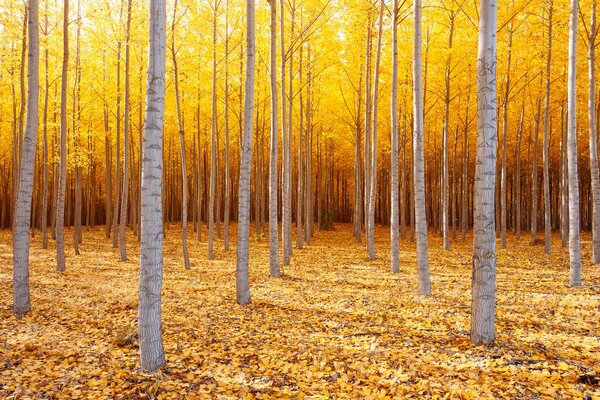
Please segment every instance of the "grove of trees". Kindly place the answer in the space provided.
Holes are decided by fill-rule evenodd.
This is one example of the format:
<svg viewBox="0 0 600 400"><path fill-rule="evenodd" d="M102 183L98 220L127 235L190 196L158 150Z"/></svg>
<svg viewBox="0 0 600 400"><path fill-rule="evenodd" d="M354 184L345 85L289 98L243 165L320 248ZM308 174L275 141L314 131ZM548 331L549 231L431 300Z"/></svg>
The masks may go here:
<svg viewBox="0 0 600 400"><path fill-rule="evenodd" d="M251 251L254 241L269 236L269 273L273 279L285 276L285 266L302 262L301 248L312 246L315 230L334 230L334 223L352 223L355 240L364 245L366 259L388 258L391 273L409 269L418 277L418 294L428 297L440 290L430 280L429 237L440 235L446 252L473 230L471 340L475 345L492 343L496 337L495 319L497 246L507 248L507 236L528 230L531 247L543 241L546 255L558 246L569 247L570 286L583 285L582 257L600 263L600 176L597 138L600 104L597 98L595 51L597 43L596 1L466 0L272 0L262 3L233 0L196 1L184 0L62 0L5 0L0 11L0 216L0 228L13 229L13 312L20 316L31 311L29 276L29 245L39 235L44 249L55 241L57 271L70 269L64 247L73 246L76 255L94 250L84 246L88 228L104 224L104 235L119 251L119 261L139 257L127 249L127 236L140 242L138 325L142 368L153 371L165 363L161 323L164 226L180 225L184 268L202 268L188 253L188 241L205 241L209 260L230 249L230 222L236 222L236 298L240 306L251 302ZM390 225L390 254L376 254L375 225ZM415 263L401 263L400 238L416 241ZM580 251L580 231L592 230L592 255ZM560 231L562 242L552 244L552 231Z"/></svg>

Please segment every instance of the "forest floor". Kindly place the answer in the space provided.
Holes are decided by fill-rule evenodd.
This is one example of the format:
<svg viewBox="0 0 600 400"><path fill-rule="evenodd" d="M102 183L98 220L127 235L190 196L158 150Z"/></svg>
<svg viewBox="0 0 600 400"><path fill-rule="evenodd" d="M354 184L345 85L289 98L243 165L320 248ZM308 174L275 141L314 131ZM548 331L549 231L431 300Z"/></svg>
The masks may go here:
<svg viewBox="0 0 600 400"><path fill-rule="evenodd" d="M389 273L389 229L377 226L377 261L368 261L365 250L352 239L351 225L336 225L336 231L316 233L311 245L296 250L282 280L268 277L268 240L251 238L251 305L239 306L235 301L235 241L226 253L220 240L216 245L216 260L208 261L206 240L198 243L190 232L191 271L184 269L178 229L170 227L165 244L163 299L163 328L167 365L154 375L140 371L137 340L138 248L134 236L128 238L129 261L122 262L101 228L85 232L80 257L67 248L67 272L56 273L54 247L42 251L39 236L33 238L31 253L32 312L18 320L12 313L12 255L10 231L0 232L0 398L218 398L454 398L600 398L600 267L591 265L589 233L582 236L584 287L568 287L568 250L561 248L559 235L553 236L553 256L545 256L543 245L530 246L527 232L518 243L510 233L507 250L498 250L497 342L488 347L473 347L469 339L472 240L452 242L450 252L442 250L440 236L430 232L430 263L434 296L427 298L417 295L415 244L401 241L401 273ZM230 233L235 240L235 226Z"/></svg>

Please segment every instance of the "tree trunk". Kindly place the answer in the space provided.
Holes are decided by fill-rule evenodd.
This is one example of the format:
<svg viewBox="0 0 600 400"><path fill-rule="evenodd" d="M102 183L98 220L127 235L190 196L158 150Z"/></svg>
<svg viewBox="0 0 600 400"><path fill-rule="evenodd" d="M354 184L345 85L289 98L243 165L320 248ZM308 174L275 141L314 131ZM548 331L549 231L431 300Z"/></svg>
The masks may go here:
<svg viewBox="0 0 600 400"><path fill-rule="evenodd" d="M38 0L28 0L28 32L29 36L28 61L28 70L27 117L25 135L20 160L19 182L13 236L13 310L18 316L30 311L29 264L29 233L36 148L37 144L38 124L39 74L39 41Z"/></svg>
<svg viewBox="0 0 600 400"><path fill-rule="evenodd" d="M211 126L211 134L210 143L211 147L210 158L210 175L209 188L208 241L208 259L214 259L214 231L215 197L216 175L216 163L217 117L217 104L216 81L217 66L216 53L217 27L217 15L219 2L215 0L213 7L213 40L212 53L213 59L212 90L212 103Z"/></svg>
<svg viewBox="0 0 600 400"><path fill-rule="evenodd" d="M508 124L508 113L509 99L511 88L510 84L511 72L512 48L514 27L511 21L508 27L508 43L507 66L505 82L505 90L502 109L503 121L502 155L501 175L500 212L501 244L502 249L506 248L507 211L507 146ZM537 168L535 173L537 175ZM536 183L532 185L535 187Z"/></svg>
<svg viewBox="0 0 600 400"><path fill-rule="evenodd" d="M516 239L519 240L521 239L521 155L520 157L521 149L521 142L523 131L524 120L525 104L523 104L521 111L519 122L517 138L517 142L515 154L516 166L516 180L515 184L516 188L515 198L514 202L516 203L515 222L515 229Z"/></svg>
<svg viewBox="0 0 600 400"><path fill-rule="evenodd" d="M580 236L579 193L577 151L577 128L576 119L577 115L576 80L576 58L578 7L578 0L570 0L569 52L568 53L568 75L567 148L568 179L569 201L569 236L570 282L570 286L581 286L582 282L581 273Z"/></svg>
<svg viewBox="0 0 600 400"><path fill-rule="evenodd" d="M534 136L532 168L531 195L531 244L534 245L537 237L538 217L538 146L539 128L541 103L541 99L538 99L537 104L537 110L535 116L534 128L533 132Z"/></svg>
<svg viewBox="0 0 600 400"><path fill-rule="evenodd" d="M390 229L391 249L391 272L395 273L399 273L399 221L398 164L398 111L397 107L398 87L398 46L397 29L399 8L398 4L398 0L394 0L392 13L393 17L392 26L392 82L391 105L391 173L390 181L391 189L391 205Z"/></svg>
<svg viewBox="0 0 600 400"><path fill-rule="evenodd" d="M550 186L549 159L549 144L550 139L549 118L551 104L550 103L550 86L551 80L550 76L551 70L552 35L553 0L549 0L548 18L547 47L548 47L546 61L546 80L545 84L546 88L545 99L544 132L543 147L542 153L543 157L544 200L544 204L545 214L544 218L545 232L545 254L551 255L551 234L552 224L551 219Z"/></svg>
<svg viewBox="0 0 600 400"><path fill-rule="evenodd" d="M69 6L69 0L64 0L63 19L63 61L61 78L60 135L60 153L59 176L57 200L56 225L57 270L61 272L65 270L65 252L64 248L65 244L64 239L66 177L67 169L67 153L66 149L67 119L67 99L68 69L69 48L68 33L68 28L69 20L68 16Z"/></svg>
<svg viewBox="0 0 600 400"><path fill-rule="evenodd" d="M224 247L225 251L229 251L229 233L230 211L231 198L230 177L230 166L229 143L229 73L228 67L229 45L230 36L229 33L229 0L226 1L226 19L225 59L224 61L225 67L224 110L225 136L225 162L224 215Z"/></svg>
<svg viewBox="0 0 600 400"><path fill-rule="evenodd" d="M589 39L588 40L588 68L589 78L588 101L589 142L590 156L591 192L592 190L592 260L594 264L600 263L600 173L598 163L597 128L595 99L596 93L595 70L595 51L597 30L596 23L596 4L595 0L592 4Z"/></svg>
<svg viewBox="0 0 600 400"><path fill-rule="evenodd" d="M123 141L124 145L123 158L123 178L122 182L123 186L121 201L120 216L120 221L119 244L121 261L127 260L126 247L125 229L127 222L128 199L129 193L129 147L130 125L130 76L129 72L130 60L130 34L131 16L132 0L127 0L127 8L125 42L125 83L124 106L124 130Z"/></svg>
<svg viewBox="0 0 600 400"><path fill-rule="evenodd" d="M48 142L47 135L48 123L47 118L48 114L49 80L49 75L48 71L49 65L49 47L47 43L44 53L45 77L44 106L43 107L43 140L42 144L43 148L43 161L42 184L42 199L41 222L42 244L42 249L47 249L48 243L47 227L48 223L47 219L48 217ZM44 33L47 41L49 28L48 21L48 2L45 3L44 28ZM39 46L39 36L38 38L38 48ZM0 219L0 227L2 223Z"/></svg>
<svg viewBox="0 0 600 400"><path fill-rule="evenodd" d="M486 344L495 341L495 304L496 282L496 250L494 212L494 195L496 179L497 136L496 87L496 43L497 21L497 0L480 0L480 15L478 62L477 68L478 112L477 157L475 177L474 212L474 243L472 287L471 341L475 344Z"/></svg>
<svg viewBox="0 0 600 400"><path fill-rule="evenodd" d="M414 0L414 30L413 65L414 128L413 141L413 176L415 220L415 232L417 244L417 264L419 293L426 296L431 296L431 287L428 258L428 247L427 224L425 196L424 146L424 122L422 74L422 0Z"/></svg>
<svg viewBox="0 0 600 400"><path fill-rule="evenodd" d="M384 0L381 0L381 5L379 13L378 32L373 89L372 105L373 109L372 118L371 156L370 185L368 217L369 222L367 226L367 247L370 260L376 259L375 248L375 206L377 195L377 147L378 101L379 74L381 54L383 27Z"/></svg>
<svg viewBox="0 0 600 400"><path fill-rule="evenodd" d="M276 69L277 69L277 59L276 50L277 46L276 29L276 11L277 5L276 0L270 0L270 79L271 101L271 121L270 144L269 185L269 237L270 259L270 275L274 277L280 277L278 245L278 186L277 184L278 172L278 103Z"/></svg>
<svg viewBox="0 0 600 400"><path fill-rule="evenodd" d="M141 233L138 322L141 365L143 369L153 371L165 364L165 358L162 339L161 314L161 301L163 258L163 216L162 207L163 139L166 49L166 0L151 0L149 12L149 44L143 153L141 189Z"/></svg>
<svg viewBox="0 0 600 400"><path fill-rule="evenodd" d="M236 271L237 300L239 304L249 304L250 298L248 268L249 259L249 230L250 208L250 178L252 154L252 135L254 99L255 40L255 5L254 0L246 0L247 27L246 32L246 74L244 98L243 138L240 165L239 186L238 237Z"/></svg>
<svg viewBox="0 0 600 400"><path fill-rule="evenodd" d="M449 173L448 150L448 139L449 133L451 96L450 92L451 74L451 60L453 39L454 23L454 14L451 14L448 41L448 48L450 52L446 63L445 78L444 120L442 144L442 220L442 226L443 246L445 250L449 250L450 246L449 241L449 209L448 205L449 197Z"/></svg>
<svg viewBox="0 0 600 400"><path fill-rule="evenodd" d="M186 269L190 268L189 254L187 244L187 228L188 214L187 197L188 193L187 184L187 169L185 147L185 137L180 98L179 79L178 67L176 54L177 52L175 45L175 34L177 11L177 0L175 0L174 7L171 35L171 50L173 62L176 106L178 125L178 130L180 147L182 182L182 215L181 219L182 231L182 246L184 258L184 265ZM127 85L126 92L127 94ZM127 82L127 74L126 79Z"/></svg>

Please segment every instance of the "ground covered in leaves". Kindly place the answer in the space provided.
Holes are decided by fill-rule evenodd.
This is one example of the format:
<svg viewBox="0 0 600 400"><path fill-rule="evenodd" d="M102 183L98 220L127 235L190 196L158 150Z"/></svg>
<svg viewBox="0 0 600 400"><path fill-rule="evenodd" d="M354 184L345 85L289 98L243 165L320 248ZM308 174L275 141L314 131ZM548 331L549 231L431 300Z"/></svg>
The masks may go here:
<svg viewBox="0 0 600 400"><path fill-rule="evenodd" d="M282 280L268 277L268 241L251 238L251 306L238 306L235 301L235 245L227 253L219 240L215 260L207 261L207 245L189 237L192 270L184 270L178 229L170 228L166 239L163 302L163 325L167 366L154 375L140 371L137 342L137 243L133 235L129 240L130 261L122 262L101 228L85 232L80 257L68 251L66 273L55 272L54 249L41 250L39 236L33 239L31 255L31 285L33 312L18 320L11 312L12 253L10 231L0 233L0 398L333 398L599 398L600 391L600 268L591 264L589 236L582 236L584 287L576 289L568 287L568 252L560 246L560 237L554 236L553 256L544 256L543 245L530 246L527 237L518 242L510 237L507 250L498 250L497 342L489 347L473 347L469 341L471 240L452 242L452 250L443 252L438 235L430 234L430 261L434 296L425 299L416 293L415 245L407 240L401 242L401 273L392 275L389 270L389 230L377 227L378 260L369 262L365 250L352 239L351 226L337 225L335 231L316 233L311 245L294 250L291 266L285 266Z"/></svg>

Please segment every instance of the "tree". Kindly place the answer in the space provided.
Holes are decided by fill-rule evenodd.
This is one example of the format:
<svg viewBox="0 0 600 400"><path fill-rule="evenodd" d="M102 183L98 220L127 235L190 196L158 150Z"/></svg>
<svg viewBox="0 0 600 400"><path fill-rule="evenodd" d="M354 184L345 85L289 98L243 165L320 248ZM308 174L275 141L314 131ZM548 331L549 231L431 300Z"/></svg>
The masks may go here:
<svg viewBox="0 0 600 400"><path fill-rule="evenodd" d="M243 132L240 164L238 206L238 237L236 271L237 300L240 305L250 303L249 278L248 274L250 202L250 183L252 152L252 134L254 99L255 40L255 0L246 0L246 14L247 18L246 37L246 74L244 98L244 105Z"/></svg>
<svg viewBox="0 0 600 400"><path fill-rule="evenodd" d="M61 80L60 111L60 157L58 187L58 191L56 209L56 241L57 263L57 270L61 272L65 270L65 258L64 225L66 180L67 164L66 133L67 135L67 96L69 47L68 32L69 19L68 15L69 11L69 0L64 0L63 15L63 58Z"/></svg>
<svg viewBox="0 0 600 400"><path fill-rule="evenodd" d="M210 157L210 169L208 219L208 259L214 259L214 225L215 203L216 170L217 154L217 96L216 89L217 85L216 81L217 67L216 51L217 29L217 17L219 1L215 0L213 7L213 26L212 37L213 41L212 54L213 63L212 80L212 103L211 126L211 133L210 142L211 146Z"/></svg>
<svg viewBox="0 0 600 400"><path fill-rule="evenodd" d="M366 236L367 242L367 249L371 260L376 259L375 248L375 235L374 231L375 221L375 209L377 186L377 139L378 117L378 95L380 66L381 54L383 26L384 0L381 0L381 4L379 13L377 45L376 50L376 55L373 88L372 112L371 137L371 165L370 176L366 178L371 180L370 187L369 197L368 220Z"/></svg>
<svg viewBox="0 0 600 400"><path fill-rule="evenodd" d="M391 206L390 227L391 249L391 271L395 273L399 273L399 225L398 170L398 112L397 108L398 84L398 40L397 35L398 15L399 11L398 6L398 0L394 0L392 13L393 17L392 26L392 83L391 106L391 175L390 179L391 187ZM356 143L357 149L359 144Z"/></svg>
<svg viewBox="0 0 600 400"><path fill-rule="evenodd" d="M551 217L550 179L549 166L549 129L550 97L550 85L551 81L550 77L551 69L552 43L552 27L553 5L553 0L550 0L547 19L547 45L545 87L544 126L543 151L542 149L543 158L544 199L545 223L545 251L549 256L551 252L551 230L552 226Z"/></svg>
<svg viewBox="0 0 600 400"><path fill-rule="evenodd" d="M165 358L162 340L161 313L161 301L163 256L162 172L163 166L162 151L163 143L166 53L166 0L151 0L149 8L149 44L145 119L144 126L141 190L141 233L138 322L141 365L143 369L153 371L165 364Z"/></svg>
<svg viewBox="0 0 600 400"><path fill-rule="evenodd" d="M598 32L596 21L596 1L594 0L592 5L589 30L586 29L588 46L588 112L589 134L590 165L592 200L592 260L594 264L600 263L600 174L598 162L597 130L596 111L596 83L595 60L595 54L596 40Z"/></svg>
<svg viewBox="0 0 600 400"><path fill-rule="evenodd" d="M270 263L270 273L272 277L280 277L278 245L278 187L277 183L278 173L278 107L276 68L277 60L276 47L277 49L276 26L276 0L270 0L270 77L271 99L271 127L270 150L269 179L269 229Z"/></svg>
<svg viewBox="0 0 600 400"><path fill-rule="evenodd" d="M477 96L478 118L474 202L474 240L472 291L471 341L475 344L492 343L495 339L495 304L496 282L496 256L494 196L496 180L497 128L496 67L497 0L480 0L479 39L477 73Z"/></svg>
<svg viewBox="0 0 600 400"><path fill-rule="evenodd" d="M183 120L180 101L179 76L177 57L177 50L175 46L175 34L177 11L177 0L175 0L172 24L171 39L171 50L174 69L175 97L177 114L181 161L182 183L182 218L181 222L182 228L182 244L184 259L184 265L186 269L190 269L189 253L187 243L187 237L188 203L187 198L188 192L187 183L187 168L185 148L185 138ZM127 82L127 74L126 79Z"/></svg>
<svg viewBox="0 0 600 400"><path fill-rule="evenodd" d="M577 128L576 119L577 115L576 78L577 58L576 53L578 28L577 30L578 8L578 0L570 0L569 42L568 59L568 82L567 86L568 90L567 121L567 157L568 171L569 235L570 280L570 286L581 286L581 258L580 251L579 190L578 175L577 152Z"/></svg>
<svg viewBox="0 0 600 400"><path fill-rule="evenodd" d="M125 48L125 78L124 109L124 131L123 140L124 144L123 159L123 189L121 192L120 225L119 240L121 262L127 260L126 247L125 230L127 222L127 217L129 190L129 153L130 119L130 32L131 22L132 0L127 0L127 6Z"/></svg>
<svg viewBox="0 0 600 400"><path fill-rule="evenodd" d="M417 246L417 264L419 293L426 296L431 295L431 287L428 258L428 248L427 225L425 195L424 146L424 125L422 71L422 0L414 0L414 7L413 79L413 110L414 114L413 151L413 172L415 227Z"/></svg>
<svg viewBox="0 0 600 400"><path fill-rule="evenodd" d="M28 78L26 124L25 133L20 160L19 182L13 234L13 309L16 315L21 315L30 311L29 264L29 232L30 222L36 147L37 147L38 125L39 75L39 51L38 0L28 0L28 33L29 37L28 52Z"/></svg>

